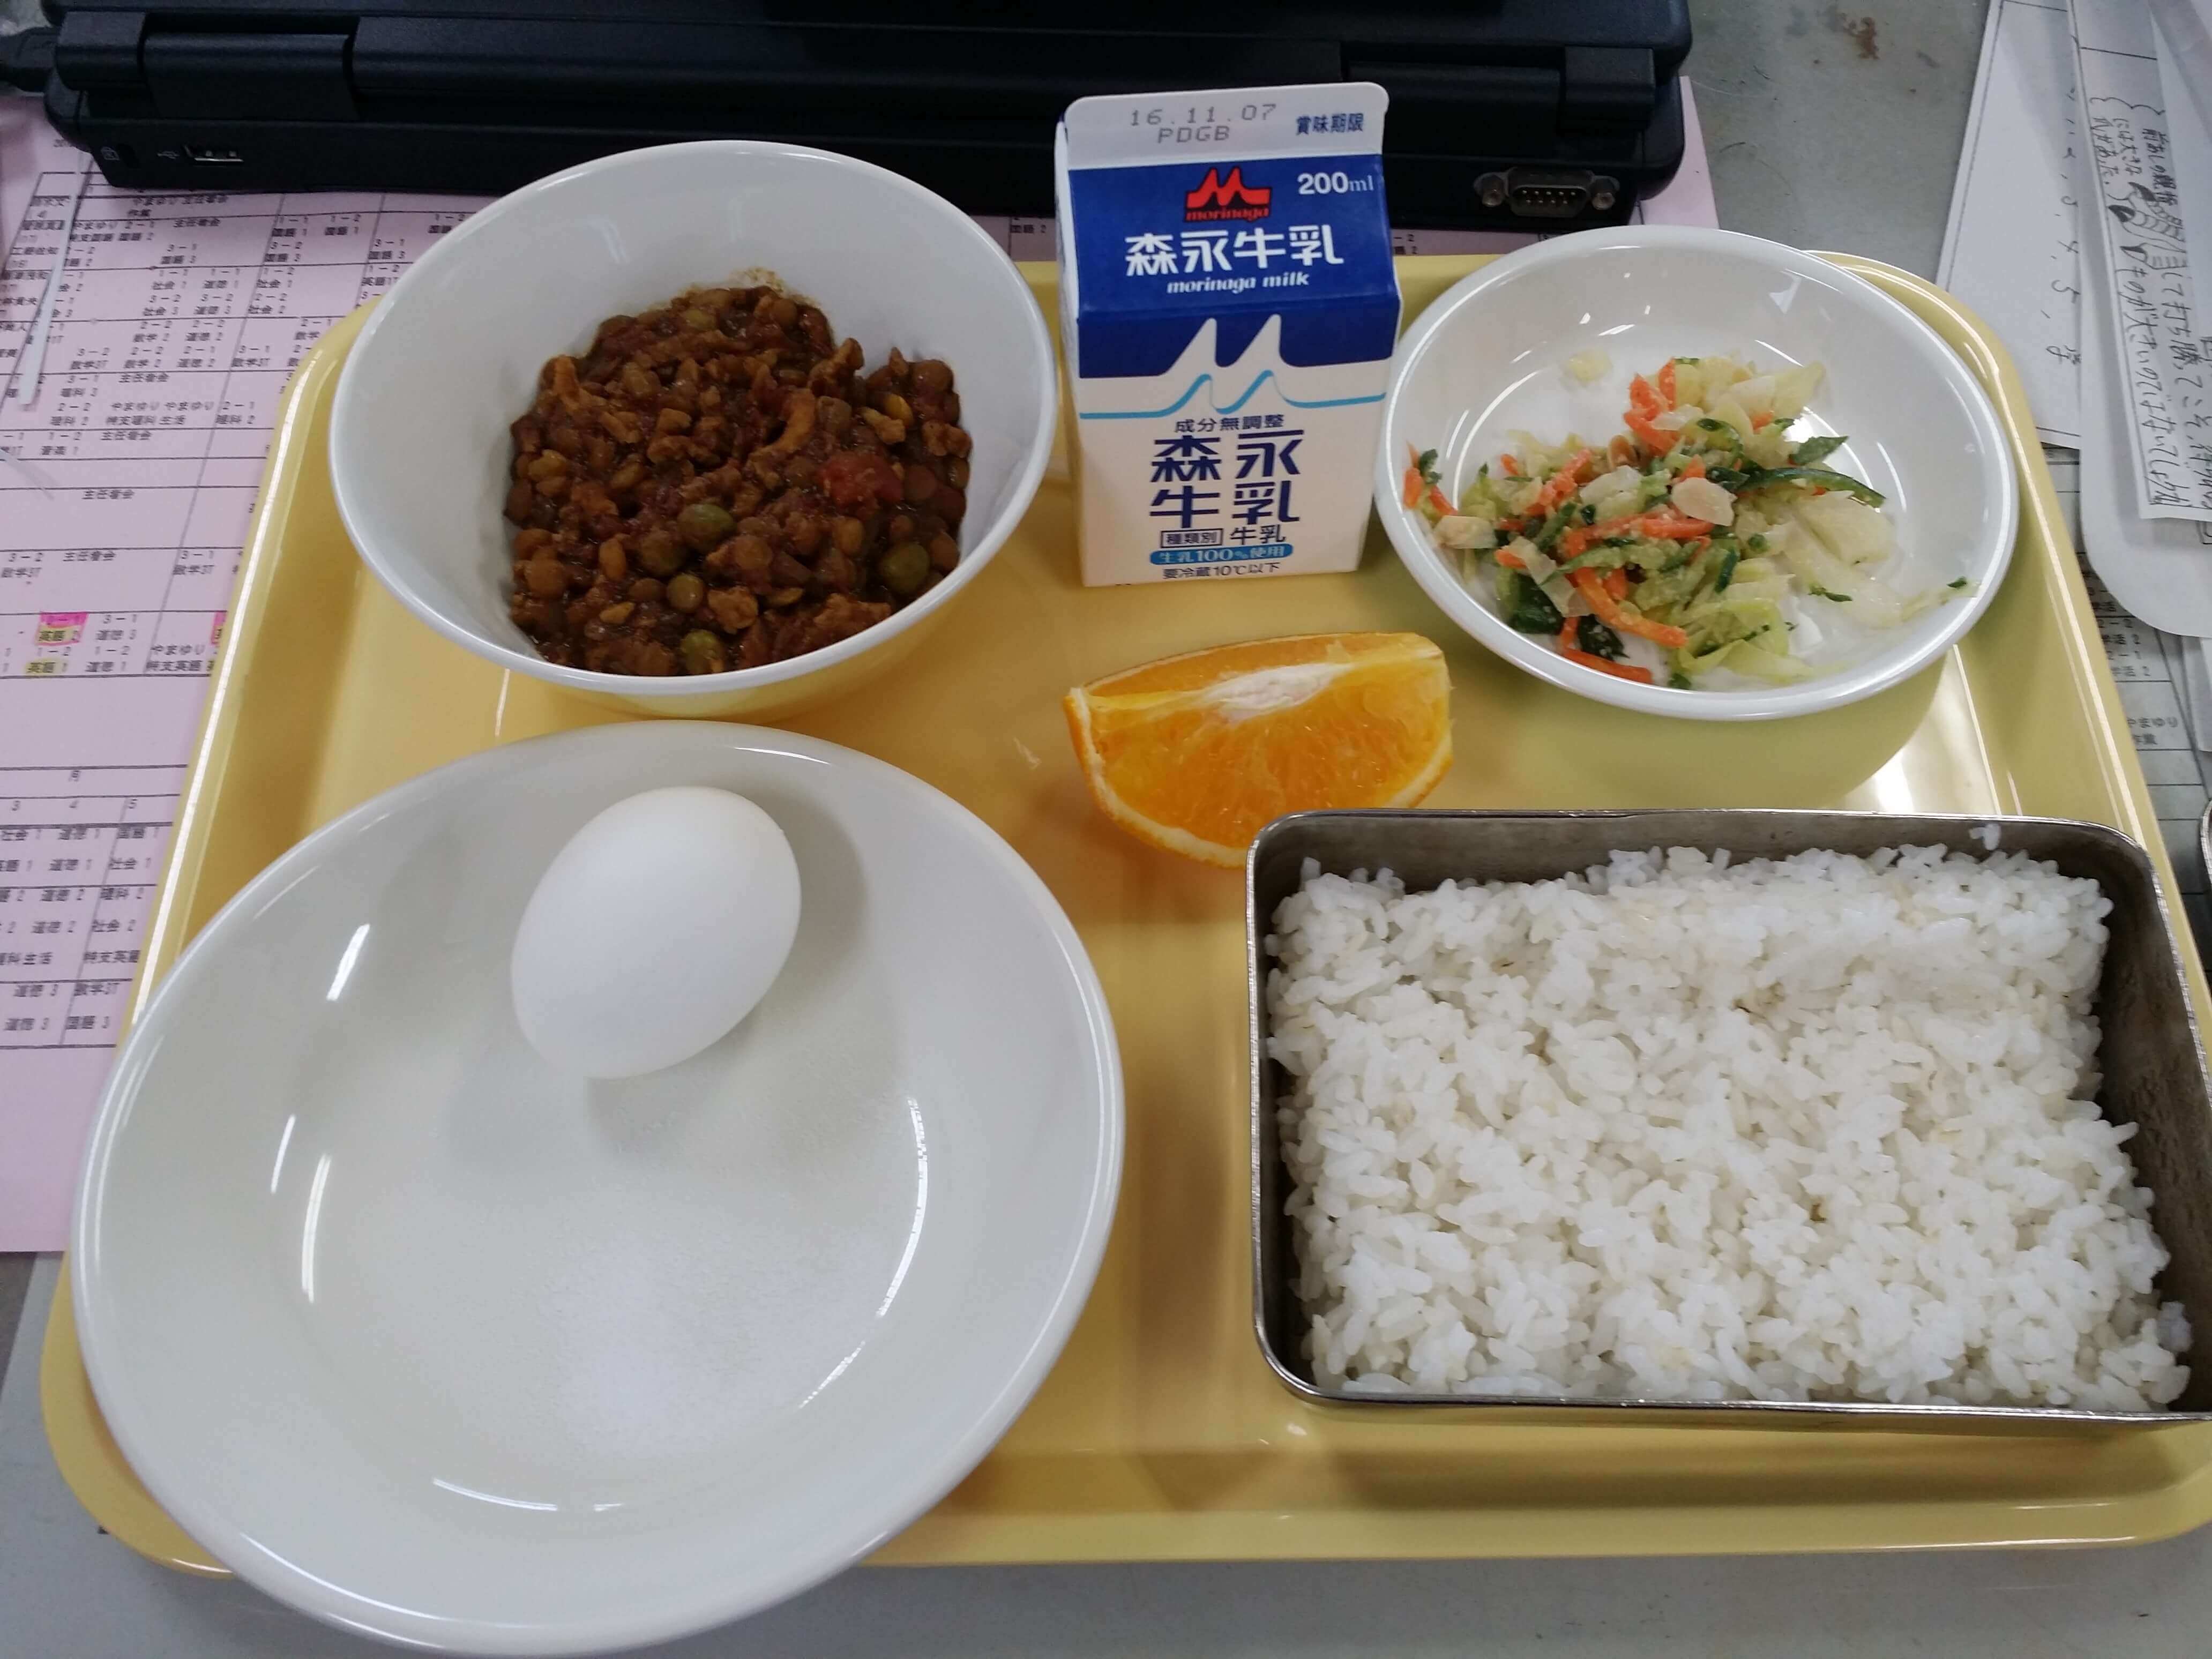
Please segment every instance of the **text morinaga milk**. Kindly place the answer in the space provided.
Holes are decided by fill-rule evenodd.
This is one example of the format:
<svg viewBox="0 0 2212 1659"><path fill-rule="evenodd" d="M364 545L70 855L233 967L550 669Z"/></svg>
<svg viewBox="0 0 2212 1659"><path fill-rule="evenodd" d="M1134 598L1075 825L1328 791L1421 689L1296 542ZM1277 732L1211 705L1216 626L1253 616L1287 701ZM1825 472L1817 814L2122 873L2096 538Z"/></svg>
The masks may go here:
<svg viewBox="0 0 2212 1659"><path fill-rule="evenodd" d="M1386 95L1379 85L1353 83L1083 99L1070 106L1057 138L1061 318L1075 419L1082 578L1088 585L1352 570L1358 564L1370 507L1374 453L1400 312L1379 155Z"/></svg>

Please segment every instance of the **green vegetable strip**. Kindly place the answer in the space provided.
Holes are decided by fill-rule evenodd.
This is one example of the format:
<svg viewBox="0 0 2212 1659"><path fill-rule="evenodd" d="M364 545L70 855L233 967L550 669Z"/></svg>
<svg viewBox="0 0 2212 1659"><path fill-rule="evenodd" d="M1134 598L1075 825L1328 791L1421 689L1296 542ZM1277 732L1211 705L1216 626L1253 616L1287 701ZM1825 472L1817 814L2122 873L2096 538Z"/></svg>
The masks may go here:
<svg viewBox="0 0 2212 1659"><path fill-rule="evenodd" d="M1509 625L1518 631L1534 634L1557 635L1564 626L1564 616L1539 585L1523 572L1505 570L1499 585L1500 610Z"/></svg>
<svg viewBox="0 0 2212 1659"><path fill-rule="evenodd" d="M1817 466L1793 465L1777 468L1753 468L1743 489L1753 490L1784 483L1800 483L1850 495L1870 507L1880 507L1886 497L1862 482L1829 469Z"/></svg>
<svg viewBox="0 0 2212 1659"><path fill-rule="evenodd" d="M1620 661L1626 657L1625 648L1618 634L1594 616L1585 616L1577 619L1577 644L1580 649L1608 660Z"/></svg>

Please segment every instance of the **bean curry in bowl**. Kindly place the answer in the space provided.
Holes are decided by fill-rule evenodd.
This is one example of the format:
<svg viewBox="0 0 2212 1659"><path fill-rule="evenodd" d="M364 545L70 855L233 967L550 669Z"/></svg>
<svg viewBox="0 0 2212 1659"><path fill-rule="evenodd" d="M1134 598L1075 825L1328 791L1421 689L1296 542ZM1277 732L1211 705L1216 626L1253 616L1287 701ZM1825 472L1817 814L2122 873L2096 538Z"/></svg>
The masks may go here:
<svg viewBox="0 0 2212 1659"><path fill-rule="evenodd" d="M957 565L971 448L951 368L934 358L909 362L896 348L870 373L857 340L836 341L823 310L772 285L696 289L644 313L605 319L583 356L555 356L543 368L534 404L511 428L514 453L505 516L515 526L511 617L549 662L602 672L643 676L720 673L796 658L860 633L928 592Z"/></svg>

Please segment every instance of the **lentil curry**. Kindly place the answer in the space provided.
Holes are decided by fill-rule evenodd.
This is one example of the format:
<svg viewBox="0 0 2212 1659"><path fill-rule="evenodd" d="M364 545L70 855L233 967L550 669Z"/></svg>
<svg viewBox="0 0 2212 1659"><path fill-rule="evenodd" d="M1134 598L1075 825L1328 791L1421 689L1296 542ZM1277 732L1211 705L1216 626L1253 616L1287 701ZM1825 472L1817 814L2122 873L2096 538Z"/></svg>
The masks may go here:
<svg viewBox="0 0 2212 1659"><path fill-rule="evenodd" d="M823 311L772 287L697 289L641 314L607 319L583 357L555 356L544 367L533 406L512 425L515 457L505 515L516 526L511 617L549 661L598 672L635 675L704 674L762 665L817 650L862 631L920 597L956 568L971 450L949 366L934 359L909 362L896 349L871 374L856 340L836 342Z"/></svg>

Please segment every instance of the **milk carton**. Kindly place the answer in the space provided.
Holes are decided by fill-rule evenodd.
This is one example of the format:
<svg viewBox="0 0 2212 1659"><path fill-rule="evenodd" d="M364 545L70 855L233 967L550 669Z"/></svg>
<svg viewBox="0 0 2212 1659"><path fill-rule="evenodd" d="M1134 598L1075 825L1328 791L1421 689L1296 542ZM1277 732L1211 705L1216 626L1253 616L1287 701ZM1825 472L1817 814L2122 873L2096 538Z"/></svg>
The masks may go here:
<svg viewBox="0 0 2212 1659"><path fill-rule="evenodd" d="M1056 149L1062 340L1073 395L1082 579L1088 585L1343 571L1357 567L1370 507L1373 459L1400 311L1379 155L1387 94L1370 82L1081 99L1068 108Z"/></svg>

